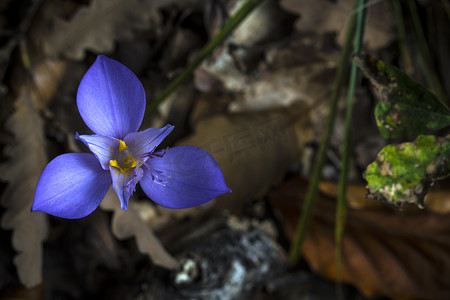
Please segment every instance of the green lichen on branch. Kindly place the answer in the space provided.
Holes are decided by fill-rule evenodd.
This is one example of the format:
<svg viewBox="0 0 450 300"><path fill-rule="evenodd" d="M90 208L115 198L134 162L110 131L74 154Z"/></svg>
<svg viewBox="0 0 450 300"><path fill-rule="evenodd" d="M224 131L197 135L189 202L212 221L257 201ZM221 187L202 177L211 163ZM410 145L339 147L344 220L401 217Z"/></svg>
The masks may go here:
<svg viewBox="0 0 450 300"><path fill-rule="evenodd" d="M410 78L400 70L392 66L386 64L372 56L368 55L357 55L353 58L364 74L370 81L377 93L378 103L375 109L375 115L378 127L383 138L391 138L412 137L429 132L435 131L450 125L450 111L445 105L441 103L435 95L425 88Z"/></svg>
<svg viewBox="0 0 450 300"><path fill-rule="evenodd" d="M444 138L427 135L421 135L413 142L385 146L378 155L377 160L368 166L365 173L365 178L368 182L367 189L369 193L368 197L387 202L399 206L404 202L415 203L420 207L424 207L424 200L429 188L435 181L446 177L450 175L450 135Z"/></svg>

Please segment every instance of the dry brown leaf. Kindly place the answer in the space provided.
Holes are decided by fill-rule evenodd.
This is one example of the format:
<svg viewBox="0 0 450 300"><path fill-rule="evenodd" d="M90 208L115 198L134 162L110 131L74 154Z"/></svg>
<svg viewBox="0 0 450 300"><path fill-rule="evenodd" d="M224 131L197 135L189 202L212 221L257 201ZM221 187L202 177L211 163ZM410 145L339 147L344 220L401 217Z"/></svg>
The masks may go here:
<svg viewBox="0 0 450 300"><path fill-rule="evenodd" d="M35 188L47 161L43 123L37 108L50 99L57 87L62 74L65 70L66 64L61 62L53 61L45 61L31 70L32 80L24 80L19 88L18 96L14 103L15 111L6 122L5 129L14 135L14 142L5 147L5 154L9 159L0 166L0 175L8 184L2 196L2 204L6 209L1 220L1 226L5 229L13 229L12 244L17 253L14 259L20 281L27 287L32 287L42 282L42 251L41 242L47 231L46 215L39 213L31 213L31 208L34 197Z"/></svg>
<svg viewBox="0 0 450 300"><path fill-rule="evenodd" d="M218 59L214 65L206 66L195 74L201 74L196 77L197 83L201 85L209 81L220 82L223 86L227 90L235 93L235 99L229 107L229 111L236 112L264 110L274 107L287 106L295 102L306 102L311 104L321 102L330 93L331 89L329 83L334 73L334 63L331 61L314 62L306 65L285 67L269 72L263 72L256 78L240 73L225 54ZM205 79L202 82L198 77L203 75ZM205 75L205 72L210 72L209 76Z"/></svg>
<svg viewBox="0 0 450 300"><path fill-rule="evenodd" d="M375 207L385 207L387 204L374 199L370 199L366 197L367 193L367 189L365 185L350 184L348 188L347 193L347 200L350 207L357 209L364 209ZM429 211L439 214L446 214L450 213L450 191L448 188L429 192L425 200L425 205ZM334 182L321 182L319 187L322 192L328 196L333 197L337 197L338 191L338 185ZM406 206L405 209L410 209L410 206Z"/></svg>
<svg viewBox="0 0 450 300"><path fill-rule="evenodd" d="M287 108L272 109L264 112L255 112L220 115L199 121L195 127L195 134L181 141L179 145L192 145L200 147L209 152L216 160L222 169L227 185L231 188L232 193L220 196L215 203L217 208L237 209L242 206L244 200L252 199L265 195L272 185L278 182L283 178L289 164L301 160L301 151L305 143L312 139L312 131L309 123L309 108L306 104L297 103Z"/></svg>
<svg viewBox="0 0 450 300"><path fill-rule="evenodd" d="M441 214L449 214L450 212L450 191L447 185L447 188L429 192L425 199L425 204L427 208L428 209L433 212Z"/></svg>
<svg viewBox="0 0 450 300"><path fill-rule="evenodd" d="M325 48L323 38L317 37L312 38L307 41L301 40L297 34L292 34L282 46L275 45L266 49L265 59L260 61L258 72L248 74L242 71L237 67L233 57L227 50L219 53L212 59L204 63L201 69L196 71L196 82L197 86L209 91L214 89L232 91L236 99L229 106L230 111L236 112L262 110L280 106L286 106L298 101L302 101L312 104L327 99L331 91L330 81L334 80L335 70L338 60L336 49L332 47ZM245 52L239 57L245 62Z"/></svg>
<svg viewBox="0 0 450 300"><path fill-rule="evenodd" d="M111 227L113 233L117 238L121 240L135 237L138 249L142 254L147 254L154 263L168 269L173 269L177 266L177 262L164 248L160 241L154 234L150 227L145 223L134 209L130 206L127 211L123 211L120 206L120 203L114 190L111 187L100 205L103 210L113 211L113 217Z"/></svg>
<svg viewBox="0 0 450 300"><path fill-rule="evenodd" d="M161 0L131 0L127 1L117 0L95 0L87 7L83 7L78 10L72 18L68 21L57 19L53 27L53 30L44 44L45 52L51 57L63 55L72 59L81 60L84 56L85 50L91 50L100 53L106 53L113 50L114 44L117 40L132 39L134 29L145 29L150 27L154 18L158 17L157 9L162 5L167 3L167 1Z"/></svg>
<svg viewBox="0 0 450 300"><path fill-rule="evenodd" d="M389 207L372 207L364 209L349 209L343 243L342 280L356 286L367 295L386 295L395 299L450 299L450 224L448 215L441 215L417 209L399 212ZM304 256L314 270L326 277L337 279L334 251L334 239L335 199L319 193L312 221L302 251ZM280 210L283 216L283 225L289 237L292 238L299 215L307 184L306 180L294 178L272 192L269 197L273 206Z"/></svg>
<svg viewBox="0 0 450 300"><path fill-rule="evenodd" d="M230 106L230 111L240 111L259 110L279 106L287 106L297 101L304 101L310 104L317 103L327 96L331 90L329 83L334 73L334 63L329 61L327 62L311 63L306 65L280 69L262 74L256 81L249 76L243 81L246 85L242 92L242 97L238 97Z"/></svg>
<svg viewBox="0 0 450 300"><path fill-rule="evenodd" d="M0 172L2 179L7 181L8 185L2 196L2 204L6 209L1 220L1 225L3 229L13 230L12 243L14 249L18 252L14 260L20 280L26 287L32 287L42 282L42 253L41 243L44 224L45 215L40 213L31 214L30 210L33 201L35 188L40 175L46 164L47 160L42 120L34 108L30 105L28 95L23 93L15 103L16 110L6 123L6 129L14 134L15 142L7 146L5 153L10 160L0 166Z"/></svg>
<svg viewBox="0 0 450 300"><path fill-rule="evenodd" d="M341 46L345 39L346 27L353 10L353 0L341 0L337 1L321 0L282 0L281 5L287 10L297 13L301 15L296 25L297 30L302 31L310 31L318 33L322 33L334 31L338 33L338 41ZM373 4L369 4L367 23L365 30L365 39L370 49L378 49L385 46L395 38L394 21L390 5L388 1L374 1Z"/></svg>
<svg viewBox="0 0 450 300"><path fill-rule="evenodd" d="M367 190L364 185L349 184L347 191L347 202L350 207L356 209L365 209L375 207L384 207L387 205L379 201L375 200L366 198ZM330 197L337 197L338 191L338 184L334 182L322 182L318 185L321 192Z"/></svg>

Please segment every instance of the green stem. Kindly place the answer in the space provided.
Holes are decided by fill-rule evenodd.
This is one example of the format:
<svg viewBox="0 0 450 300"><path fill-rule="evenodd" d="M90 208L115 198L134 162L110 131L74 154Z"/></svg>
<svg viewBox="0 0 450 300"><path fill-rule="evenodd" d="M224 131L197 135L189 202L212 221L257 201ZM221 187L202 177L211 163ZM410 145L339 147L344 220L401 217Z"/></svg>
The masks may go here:
<svg viewBox="0 0 450 300"><path fill-rule="evenodd" d="M169 84L166 88L148 107L144 117L145 117L154 112L161 103L187 79L188 79L197 67L202 63L204 59L211 55L213 51L227 39L233 31L245 18L252 10L265 0L247 0L239 9L226 23L218 33L202 50L192 63Z"/></svg>
<svg viewBox="0 0 450 300"><path fill-rule="evenodd" d="M342 273L342 242L345 226L345 222L347 210L347 193L351 146L351 131L353 103L355 88L358 78L358 69L355 61L352 61L349 88L347 98L346 117L344 131L344 136L342 153L341 168L339 183L336 214L335 239L335 250L336 272L339 283L341 281ZM362 9L358 10L357 17L357 22L354 43L354 53L358 53L362 47L364 34L365 16L366 9ZM342 288L342 285L338 285L338 290L340 299L344 299ZM359 0L358 7L365 7L366 1L368 0Z"/></svg>
<svg viewBox="0 0 450 300"><path fill-rule="evenodd" d="M410 75L412 74L413 70L412 60L406 43L407 39L406 34L405 24L404 20L400 1L394 0L395 1L390 1L394 14L396 22L396 26L399 40L399 48L406 72Z"/></svg>
<svg viewBox="0 0 450 300"><path fill-rule="evenodd" d="M310 222L314 205L318 190L318 185L321 178L321 174L325 159L325 155L333 129L337 111L337 103L340 98L342 86L345 79L348 67L348 63L351 53L351 45L355 29L356 19L356 14L351 15L350 22L349 22L344 45L341 55L335 81L333 87L328 115L315 162L313 173L307 191L301 215L297 224L295 236L290 248L290 255L291 265L295 266L298 262L300 258L300 250L306 236L307 228ZM358 0L355 0L355 9L358 2Z"/></svg>

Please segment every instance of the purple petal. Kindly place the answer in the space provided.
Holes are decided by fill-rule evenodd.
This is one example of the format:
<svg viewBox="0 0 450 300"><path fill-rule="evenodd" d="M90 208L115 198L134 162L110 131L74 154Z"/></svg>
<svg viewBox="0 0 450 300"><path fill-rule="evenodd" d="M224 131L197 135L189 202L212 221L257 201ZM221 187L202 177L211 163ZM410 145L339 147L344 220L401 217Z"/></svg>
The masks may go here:
<svg viewBox="0 0 450 300"><path fill-rule="evenodd" d="M115 154L117 150L118 152L120 142L117 139L105 136L91 135L81 135L81 136L76 133L76 137L84 143L97 158L101 165L104 170L109 170L109 161L115 158Z"/></svg>
<svg viewBox="0 0 450 300"><path fill-rule="evenodd" d="M86 124L92 131L98 135L114 137L122 140L129 132L135 132L139 129L144 115L146 102L144 89L138 78L128 68L116 61L101 55L99 55L94 63L85 74L79 86L77 94L77 103L80 114Z"/></svg>
<svg viewBox="0 0 450 300"><path fill-rule="evenodd" d="M44 170L39 180L36 190L32 211L41 211L56 216L70 219L81 218L88 215L99 206L111 184L111 178L109 172L103 170L94 155L83 153L71 153L58 156L49 163Z"/></svg>
<svg viewBox="0 0 450 300"><path fill-rule="evenodd" d="M144 164L144 176L140 182L142 188L148 197L162 206L170 208L186 208L196 206L204 203L222 194L231 192L231 190L226 186L222 172L219 166L212 156L207 152L200 148L192 146L179 146L167 150L163 157L153 157Z"/></svg>
<svg viewBox="0 0 450 300"><path fill-rule="evenodd" d="M113 187L120 200L122 210L127 210L128 204L129 199L135 189L136 184L140 181L143 176L143 170L139 167L134 168L134 169L124 173L118 170L117 168L110 166L110 172L113 183Z"/></svg>
<svg viewBox="0 0 450 300"><path fill-rule="evenodd" d="M143 154L152 153L155 149L172 130L173 130L174 126L168 124L164 127L160 129L158 128L150 128L141 132L131 133L126 136L124 140L130 151L134 157L141 157Z"/></svg>

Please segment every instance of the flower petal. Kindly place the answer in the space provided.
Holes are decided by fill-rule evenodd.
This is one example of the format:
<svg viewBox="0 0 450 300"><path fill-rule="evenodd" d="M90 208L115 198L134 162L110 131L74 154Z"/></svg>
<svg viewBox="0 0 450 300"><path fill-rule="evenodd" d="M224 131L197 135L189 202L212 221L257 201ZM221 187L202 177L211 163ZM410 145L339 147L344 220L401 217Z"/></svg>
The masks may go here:
<svg viewBox="0 0 450 300"><path fill-rule="evenodd" d="M49 163L44 170L39 180L36 190L32 211L41 211L56 216L64 218L72 219L85 217L98 207L108 190L111 183L111 178L109 173L103 170L94 155L83 153L69 153L58 156Z"/></svg>
<svg viewBox="0 0 450 300"><path fill-rule="evenodd" d="M117 139L105 136L93 135L80 135L76 132L76 138L82 141L85 145L89 147L90 151L96 156L101 165L104 170L109 170L109 164L110 160L115 159L115 154L117 150L118 152L120 142Z"/></svg>
<svg viewBox="0 0 450 300"><path fill-rule="evenodd" d="M173 130L174 126L168 124L162 128L150 128L141 132L131 133L126 136L124 140L125 144L129 147L129 150L135 158L141 157L143 154L152 153L155 149L172 130Z"/></svg>
<svg viewBox="0 0 450 300"><path fill-rule="evenodd" d="M127 210L128 204L129 199L135 189L136 184L142 179L143 175L143 170L139 167L134 168L132 172L128 172L122 173L116 168L110 165L110 172L113 183L113 187L120 200L122 210Z"/></svg>
<svg viewBox="0 0 450 300"><path fill-rule="evenodd" d="M231 190L226 186L222 172L219 166L212 156L207 152L200 148L192 146L179 146L167 150L163 157L151 157L144 166L144 176L140 182L143 190L149 198L162 206L170 208L186 208L196 206L205 203L222 194L231 192Z"/></svg>
<svg viewBox="0 0 450 300"><path fill-rule="evenodd" d="M98 135L114 137L122 140L128 133L137 131L141 125L144 115L146 102L144 89L140 81L133 73L133 72L120 63L102 55L99 55L94 63L85 74L79 86L77 94L77 105L81 116L86 124L92 131Z"/></svg>

